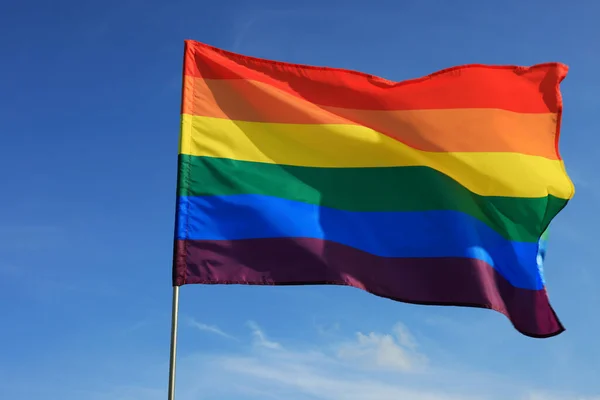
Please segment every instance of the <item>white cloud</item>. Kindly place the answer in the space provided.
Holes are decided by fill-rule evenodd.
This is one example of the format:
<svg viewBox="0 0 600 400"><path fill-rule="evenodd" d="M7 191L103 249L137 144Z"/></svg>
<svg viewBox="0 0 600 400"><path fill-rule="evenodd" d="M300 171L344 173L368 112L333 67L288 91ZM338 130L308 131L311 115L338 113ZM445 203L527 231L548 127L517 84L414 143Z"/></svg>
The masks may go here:
<svg viewBox="0 0 600 400"><path fill-rule="evenodd" d="M382 334L373 332L366 334L360 332L356 334L356 341L343 344L338 351L338 356L343 359L359 362L364 366L375 367L392 370L405 371L412 371L420 369L425 366L427 359L425 356L416 352L416 342L406 327L401 324L397 324L393 330L393 334Z"/></svg>
<svg viewBox="0 0 600 400"><path fill-rule="evenodd" d="M345 370L343 365L320 353L303 354L299 353L290 353L285 357L266 360L258 358L243 358L233 357L220 359L217 365L238 381L243 378L248 386L254 381L255 388L264 387L272 388L270 393L277 394L279 398L301 399L308 398L323 400L390 400L394 399L429 400L467 400L469 396L450 395L440 391L412 389L371 375L364 376L357 371ZM238 393L242 396L249 393Z"/></svg>
<svg viewBox="0 0 600 400"><path fill-rule="evenodd" d="M188 325L193 327L201 331L211 333L228 339L237 340L235 337L225 332L216 326L212 325L209 325L199 322L192 318L187 319Z"/></svg>
<svg viewBox="0 0 600 400"><path fill-rule="evenodd" d="M224 400L462 400L600 400L600 398L536 391L524 386L509 376L494 375L478 370L461 370L452 362L443 364L432 356L428 365L414 363L415 358L423 357L421 346L405 326L398 324L388 332L361 332L341 342L315 346L286 341L273 342L255 322L249 322L253 341L245 343L240 341L239 350L217 351L208 349L200 353L186 355L180 354L177 371L177 400L193 400L206 398ZM62 385L48 387L27 385L24 379L22 388L17 388L13 381L9 388L0 383L0 392L7 388L14 398L38 398L42 393L49 398L103 400L161 399L166 397L166 359L156 364L136 361L135 374L128 378L128 386L122 386L123 382L103 381L98 388L85 382L66 388ZM360 348L360 356L353 357L339 356L341 349ZM205 330L214 333L213 326L197 323ZM373 369L373 363L379 363L377 369ZM419 374L413 371L420 365ZM389 354L381 356L382 349Z"/></svg>
<svg viewBox="0 0 600 400"><path fill-rule="evenodd" d="M263 330L259 327L257 323L253 321L249 321L247 324L251 330L253 337L255 346L263 347L269 349L278 350L283 348L280 343L269 340Z"/></svg>
<svg viewBox="0 0 600 400"><path fill-rule="evenodd" d="M600 396L587 397L583 396L578 396L574 394L562 393L533 392L532 392L525 396L523 400L600 400Z"/></svg>
<svg viewBox="0 0 600 400"><path fill-rule="evenodd" d="M340 329L340 325L339 323L327 324L319 324L315 322L314 325L315 328L318 333L323 336L334 336L339 333Z"/></svg>
<svg viewBox="0 0 600 400"><path fill-rule="evenodd" d="M416 341L406 326L401 323L398 323L394 326L393 330L400 344L408 348L412 349L416 349L417 345Z"/></svg>
<svg viewBox="0 0 600 400"><path fill-rule="evenodd" d="M191 400L209 392L216 399L278 399L285 398L291 400L394 400L399 399L422 400L454 400L487 399L479 395L473 395L471 390L444 390L438 385L433 385L424 362L425 356L417 352L418 344L406 328L399 324L389 333L357 333L354 339L333 345L317 347L283 345L268 339L264 331L254 322L247 323L252 331L254 346L239 354L195 355L183 359L179 368L179 397L183 400ZM411 373L419 369L424 373L418 374Z"/></svg>
<svg viewBox="0 0 600 400"><path fill-rule="evenodd" d="M128 326L124 329L123 328L122 334L127 334L125 335L131 334L144 328L148 327L151 323L149 320L141 320L143 321L138 321Z"/></svg>
<svg viewBox="0 0 600 400"><path fill-rule="evenodd" d="M267 338L266 334L255 322L249 322L254 345L235 353L207 354L197 354L184 357L180 362L178 382L178 400L190 400L208 396L224 400L265 400L269 399L308 400L395 400L399 399L422 400L502 400L509 398L523 400L600 400L600 398L568 396L536 392L507 376L496 375L477 370L462 370L455 365L435 365L434 359L426 363L427 357L419 351L419 344L404 325L398 324L389 332L358 332L355 337L336 344L317 346L275 342Z"/></svg>

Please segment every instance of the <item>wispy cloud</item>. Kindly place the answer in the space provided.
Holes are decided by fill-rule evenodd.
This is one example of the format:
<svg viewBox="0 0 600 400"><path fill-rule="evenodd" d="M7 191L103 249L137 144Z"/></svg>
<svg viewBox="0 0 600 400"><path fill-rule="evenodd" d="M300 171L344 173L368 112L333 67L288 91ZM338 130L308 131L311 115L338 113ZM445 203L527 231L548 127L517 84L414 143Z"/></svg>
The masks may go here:
<svg viewBox="0 0 600 400"><path fill-rule="evenodd" d="M150 321L146 320L142 320L134 323L128 326L124 329L123 328L122 334L127 335L129 335L140 330L149 326L150 325Z"/></svg>
<svg viewBox="0 0 600 400"><path fill-rule="evenodd" d="M338 357L360 363L364 366L374 367L391 370L406 371L420 370L427 364L427 358L416 351L417 344L407 328L401 324L397 324L394 328L392 334L384 334L373 332L366 334L360 332L356 334L356 341L346 343L340 346L338 353Z"/></svg>
<svg viewBox="0 0 600 400"><path fill-rule="evenodd" d="M324 336L330 337L339 334L341 328L339 323L328 324L324 324L316 323L315 321L314 325L315 329L316 329L318 334Z"/></svg>
<svg viewBox="0 0 600 400"><path fill-rule="evenodd" d="M404 325L398 324L388 332L360 332L340 342L321 346L284 342L275 342L267 338L266 332L253 321L247 324L252 331L253 346L244 347L237 353L205 354L191 355L181 360L178 397L182 400L192 400L208 393L214 398L256 400L272 399L305 400L362 400L366 399L389 400L403 399L418 400L501 400L509 398L517 400L600 400L599 398L536 391L507 376L492 374L477 370L464 370L448 364L441 365L421 352L419 343Z"/></svg>
<svg viewBox="0 0 600 400"><path fill-rule="evenodd" d="M466 393L455 393L433 388L428 379L416 378L414 374L406 374L415 370L425 357L416 352L418 345L406 327L398 323L390 333L357 333L354 338L320 348L283 345L268 339L264 331L254 322L248 324L252 332L254 345L249 352L238 354L224 354L212 357L202 356L191 356L184 361L180 371L195 371L181 377L182 399L192 399L209 390L214 397L253 399L274 398L328 400L357 400L370 399L385 400L400 399L423 400L466 400L483 398Z"/></svg>
<svg viewBox="0 0 600 400"><path fill-rule="evenodd" d="M556 393L536 392L532 392L525 396L523 400L600 400L600 396L587 397L583 396L579 396L574 394L564 393Z"/></svg>
<svg viewBox="0 0 600 400"><path fill-rule="evenodd" d="M231 335L225 332L216 326L212 325L208 325L200 322L192 318L188 318L187 322L189 326L193 327L201 331L211 333L228 339L235 340L239 340Z"/></svg>
<svg viewBox="0 0 600 400"><path fill-rule="evenodd" d="M253 336L254 344L257 346L269 349L278 350L283 348L280 343L269 340L263 330L259 327L257 323L253 321L249 321L247 324L251 331Z"/></svg>
<svg viewBox="0 0 600 400"><path fill-rule="evenodd" d="M319 353L311 353L304 355L297 353L288 353L285 358L266 360L247 358L233 358L219 360L219 367L236 377L246 380L246 386L252 381L256 382L253 387L266 386L273 388L272 393L277 394L279 398L302 399L309 397L313 399L326 400L358 400L367 399L390 400L394 399L429 400L465 400L476 397L461 395L453 395L433 390L423 390L413 389L372 376L366 376L350 371L344 371L343 367L336 365L335 361ZM242 396L249 393L238 393Z"/></svg>
<svg viewBox="0 0 600 400"><path fill-rule="evenodd" d="M588 397L549 391L539 391L523 386L506 376L491 375L479 370L462 370L451 364L439 364L439 360L430 359L428 365L420 365L420 372L415 375L415 358L425 357L425 350L405 326L398 324L388 332L360 332L341 341L318 346L287 341L273 342L258 324L249 322L253 341L240 344L238 350L231 349L221 353L203 352L181 357L178 364L177 400L193 400L206 397L228 400L372 400L395 400L399 399L424 400L600 400L600 397ZM67 400L84 398L92 400L109 400L159 399L165 397L164 380L164 362L157 365L140 365L135 370L144 372L126 386L105 382L101 387L86 389L55 387L26 387L13 393L27 393L33 398L38 393L60 395ZM359 357L349 358L339 353L342 348L359 350ZM198 322L199 329L217 334L213 327ZM373 362L378 362L380 368L373 369ZM384 350L389 353L382 356Z"/></svg>

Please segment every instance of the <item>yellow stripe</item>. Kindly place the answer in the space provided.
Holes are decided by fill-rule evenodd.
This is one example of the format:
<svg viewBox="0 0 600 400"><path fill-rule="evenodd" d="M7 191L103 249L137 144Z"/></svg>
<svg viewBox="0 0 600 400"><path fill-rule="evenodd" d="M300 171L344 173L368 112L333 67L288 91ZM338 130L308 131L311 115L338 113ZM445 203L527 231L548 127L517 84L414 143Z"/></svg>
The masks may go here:
<svg viewBox="0 0 600 400"><path fill-rule="evenodd" d="M182 119L180 149L180 154L225 158L266 163L316 167L378 167L401 166L427 166L444 173L475 193L486 196L531 197L544 197L550 194L562 198L571 198L575 190L565 171L562 161L552 160L537 156L503 152L429 152L417 150L366 127L355 125L333 125L284 124L236 121L183 114Z"/></svg>

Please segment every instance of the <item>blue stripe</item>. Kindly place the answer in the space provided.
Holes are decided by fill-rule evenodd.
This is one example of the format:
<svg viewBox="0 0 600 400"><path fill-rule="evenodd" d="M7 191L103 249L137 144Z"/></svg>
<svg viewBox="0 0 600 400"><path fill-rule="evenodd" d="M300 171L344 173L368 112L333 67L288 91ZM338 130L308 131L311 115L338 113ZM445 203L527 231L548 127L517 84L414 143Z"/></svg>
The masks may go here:
<svg viewBox="0 0 600 400"><path fill-rule="evenodd" d="M537 290L543 288L543 281L538 264L538 243L513 242L506 239L482 222L467 214L455 211L393 212L351 212L262 195L232 195L222 196L178 197L177 239L206 240L225 240L291 237L313 238L337 242L382 257L420 258L429 257L455 257L480 259L492 266L515 287Z"/></svg>

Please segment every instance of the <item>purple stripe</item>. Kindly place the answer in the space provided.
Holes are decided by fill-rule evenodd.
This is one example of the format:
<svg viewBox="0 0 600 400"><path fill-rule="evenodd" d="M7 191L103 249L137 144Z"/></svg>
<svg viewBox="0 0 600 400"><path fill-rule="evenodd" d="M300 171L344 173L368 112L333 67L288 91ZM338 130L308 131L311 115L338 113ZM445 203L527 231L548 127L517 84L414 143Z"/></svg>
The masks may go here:
<svg viewBox="0 0 600 400"><path fill-rule="evenodd" d="M545 290L529 290L514 287L488 264L481 260L462 258L391 258L379 257L341 244L315 239L275 238L225 241L177 240L175 249L174 284L178 286L188 284L308 285L323 284L345 285L360 288L376 295L407 303L463 306L493 309L507 316L519 332L531 337L547 337L554 336L565 331L550 304Z"/></svg>

